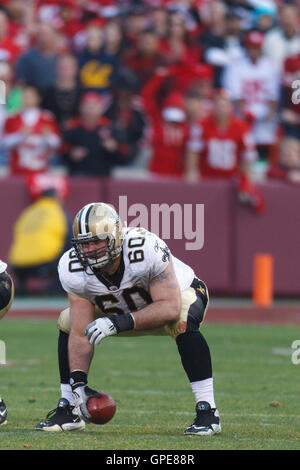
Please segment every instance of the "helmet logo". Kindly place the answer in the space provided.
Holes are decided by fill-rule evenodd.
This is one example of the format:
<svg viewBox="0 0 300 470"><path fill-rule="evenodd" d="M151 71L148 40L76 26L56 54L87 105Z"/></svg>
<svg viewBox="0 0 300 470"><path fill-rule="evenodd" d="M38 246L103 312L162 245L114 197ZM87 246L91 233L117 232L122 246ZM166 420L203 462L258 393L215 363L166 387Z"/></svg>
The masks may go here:
<svg viewBox="0 0 300 470"><path fill-rule="evenodd" d="M77 237L79 239L84 238L88 238L93 237L93 236L92 232L89 232L85 234L78 234Z"/></svg>

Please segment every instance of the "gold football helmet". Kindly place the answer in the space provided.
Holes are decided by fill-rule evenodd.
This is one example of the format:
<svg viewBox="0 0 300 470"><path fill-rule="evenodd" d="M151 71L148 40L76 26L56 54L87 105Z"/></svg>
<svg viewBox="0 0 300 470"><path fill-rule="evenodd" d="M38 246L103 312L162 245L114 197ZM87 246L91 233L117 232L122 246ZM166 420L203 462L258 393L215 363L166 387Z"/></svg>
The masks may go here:
<svg viewBox="0 0 300 470"><path fill-rule="evenodd" d="M120 255L122 251L123 235L123 230L122 223L118 214L112 207L104 203L90 203L83 207L76 215L73 224L73 231L74 237L72 240L75 250L80 261L85 270L89 267L93 270L93 268L102 268ZM88 250L83 245L101 240L105 240L107 243L99 248Z"/></svg>
<svg viewBox="0 0 300 470"><path fill-rule="evenodd" d="M0 319L5 315L10 308L13 300L14 298L14 283L10 275L5 271L6 272L1 273L0 276Z"/></svg>

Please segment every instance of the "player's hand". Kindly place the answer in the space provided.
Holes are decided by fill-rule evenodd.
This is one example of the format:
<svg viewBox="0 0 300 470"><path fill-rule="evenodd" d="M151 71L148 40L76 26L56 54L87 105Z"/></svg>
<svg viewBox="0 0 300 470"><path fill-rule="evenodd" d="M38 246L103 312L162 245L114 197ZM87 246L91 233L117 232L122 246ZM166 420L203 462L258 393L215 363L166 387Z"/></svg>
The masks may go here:
<svg viewBox="0 0 300 470"><path fill-rule="evenodd" d="M87 402L90 397L96 397L100 398L101 396L97 391L93 390L86 385L82 385L74 388L74 390L72 387L73 394L75 411L85 422L89 423L91 418L91 416L87 409Z"/></svg>
<svg viewBox="0 0 300 470"><path fill-rule="evenodd" d="M108 317L103 317L105 318L100 318L87 325L84 331L84 335L87 336L90 343L96 345L100 343L105 337L115 335L118 333L114 324Z"/></svg>

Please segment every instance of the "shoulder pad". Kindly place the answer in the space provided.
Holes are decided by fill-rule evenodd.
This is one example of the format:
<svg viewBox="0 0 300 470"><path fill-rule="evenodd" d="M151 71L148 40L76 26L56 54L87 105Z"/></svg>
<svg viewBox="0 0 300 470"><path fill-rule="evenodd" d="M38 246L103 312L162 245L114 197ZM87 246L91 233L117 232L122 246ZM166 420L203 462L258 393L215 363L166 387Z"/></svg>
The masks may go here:
<svg viewBox="0 0 300 470"><path fill-rule="evenodd" d="M74 249L70 249L62 255L58 264L58 272L61 284L65 291L71 294L82 295L84 291L84 282L85 284L84 275L84 270L79 261L75 253Z"/></svg>
<svg viewBox="0 0 300 470"><path fill-rule="evenodd" d="M144 229L136 228L132 228L127 230L123 246L125 254L128 258L130 265L142 275L147 273L151 279L165 270L170 260L170 253L169 249L163 240L162 240L155 234Z"/></svg>

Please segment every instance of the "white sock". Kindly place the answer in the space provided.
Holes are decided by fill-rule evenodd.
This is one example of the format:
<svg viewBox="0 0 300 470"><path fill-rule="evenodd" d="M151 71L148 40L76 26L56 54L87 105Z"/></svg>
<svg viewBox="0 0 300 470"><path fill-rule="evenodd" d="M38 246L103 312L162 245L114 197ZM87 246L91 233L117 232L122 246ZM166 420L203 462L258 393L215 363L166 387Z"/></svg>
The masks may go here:
<svg viewBox="0 0 300 470"><path fill-rule="evenodd" d="M72 394L72 389L70 384L65 384L61 383L60 385L61 391L61 398L64 398L68 400L71 406L74 402Z"/></svg>
<svg viewBox="0 0 300 470"><path fill-rule="evenodd" d="M212 408L216 408L214 397L213 382L213 378L203 380L199 381L191 382L191 387L193 392L195 396L196 402L197 403L200 401L205 401L209 403L211 407Z"/></svg>

